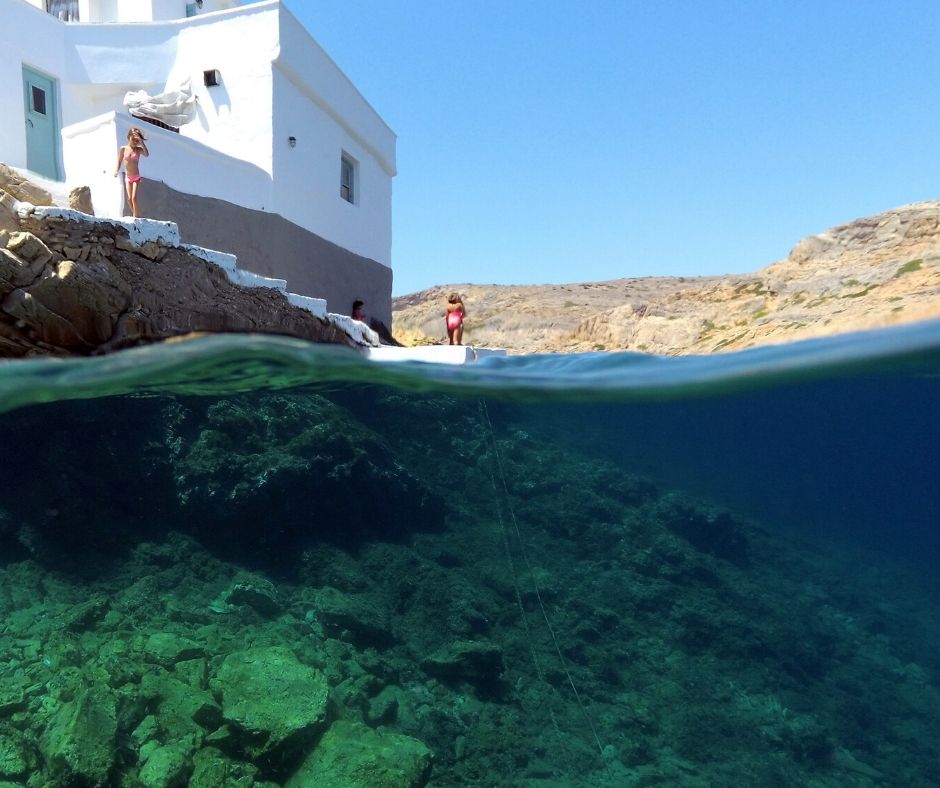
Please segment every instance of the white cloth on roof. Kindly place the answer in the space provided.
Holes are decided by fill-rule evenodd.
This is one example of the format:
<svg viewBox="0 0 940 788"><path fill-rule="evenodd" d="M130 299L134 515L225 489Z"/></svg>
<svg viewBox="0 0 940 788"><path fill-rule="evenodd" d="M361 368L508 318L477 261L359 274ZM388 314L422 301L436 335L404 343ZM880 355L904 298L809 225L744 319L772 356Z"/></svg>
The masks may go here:
<svg viewBox="0 0 940 788"><path fill-rule="evenodd" d="M152 97L143 90L127 92L122 102L132 116L155 119L173 127L179 127L194 120L196 116L196 99L191 83L188 78L175 89L171 89Z"/></svg>

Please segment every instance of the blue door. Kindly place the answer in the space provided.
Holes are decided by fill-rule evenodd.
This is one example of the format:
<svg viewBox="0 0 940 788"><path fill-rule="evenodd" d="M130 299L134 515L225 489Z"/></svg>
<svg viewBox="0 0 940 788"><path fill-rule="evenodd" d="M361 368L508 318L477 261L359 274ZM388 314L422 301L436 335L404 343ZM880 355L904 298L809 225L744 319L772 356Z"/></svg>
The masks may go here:
<svg viewBox="0 0 940 788"><path fill-rule="evenodd" d="M58 111L55 81L24 66L23 71L24 100L27 152L27 169L54 180L59 180L58 154L59 142L57 117Z"/></svg>

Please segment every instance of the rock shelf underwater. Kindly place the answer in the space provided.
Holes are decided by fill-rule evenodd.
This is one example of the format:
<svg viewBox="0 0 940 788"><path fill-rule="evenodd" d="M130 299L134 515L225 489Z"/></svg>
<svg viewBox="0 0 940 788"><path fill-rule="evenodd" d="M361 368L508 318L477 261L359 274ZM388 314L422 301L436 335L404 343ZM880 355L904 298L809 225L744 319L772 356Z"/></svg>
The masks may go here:
<svg viewBox="0 0 940 788"><path fill-rule="evenodd" d="M594 411L573 404L560 420L535 403L409 391L385 385L335 384L222 396L122 396L21 407L2 416L0 439L8 459L0 495L0 786L15 786L548 786L715 785L906 786L940 784L940 644L935 581L901 561L845 539L845 534L783 529L619 463L614 452L591 449L596 435L617 434L617 415L630 404Z"/></svg>

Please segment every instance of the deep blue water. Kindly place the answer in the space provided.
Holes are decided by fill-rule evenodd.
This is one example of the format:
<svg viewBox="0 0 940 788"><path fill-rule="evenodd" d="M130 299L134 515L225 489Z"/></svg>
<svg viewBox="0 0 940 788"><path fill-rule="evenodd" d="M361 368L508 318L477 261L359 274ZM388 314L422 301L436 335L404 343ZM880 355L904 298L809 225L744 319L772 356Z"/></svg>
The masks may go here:
<svg viewBox="0 0 940 788"><path fill-rule="evenodd" d="M212 677L225 656L251 642L282 644L331 677L335 716L417 738L437 753L431 786L821 785L939 785L940 630L934 612L940 596L940 320L910 326L706 357L660 358L631 353L489 358L466 367L368 363L351 351L274 337L221 336L141 348L99 358L0 362L0 436L5 454L0 499L0 643L12 656L0 669L3 686L30 682L31 700L0 703L0 742L19 741L26 767L0 776L18 786L54 778L64 784L131 784L143 767L143 715L157 715L159 732L170 723L153 699L131 702L148 671L130 658L147 632L173 632L202 646ZM43 699L36 687L67 685L83 662L97 667L80 680L120 688L114 748L106 779L50 754L49 708L66 719L76 688ZM215 735L229 763L282 785L307 752L279 753L277 764L219 736L215 722L194 730L187 775L212 751L201 737ZM278 619L246 608L221 620L217 599L237 570L279 591ZM469 642L485 648L459 665L439 665ZM377 697L399 698L379 715ZM57 672L61 653L73 672Z"/></svg>
<svg viewBox="0 0 940 788"><path fill-rule="evenodd" d="M647 473L664 482L738 506L769 523L840 534L899 555L928 560L940 559L940 483L940 320L907 326L717 355L670 358L628 353L491 357L464 367L410 363L387 365L369 364L350 351L275 337L216 336L180 344L153 346L96 359L44 360L0 364L0 412L36 403L117 395L182 395L223 396L249 391L384 386L410 391L480 397L513 409L514 417L557 431L558 438L620 463L626 471Z"/></svg>

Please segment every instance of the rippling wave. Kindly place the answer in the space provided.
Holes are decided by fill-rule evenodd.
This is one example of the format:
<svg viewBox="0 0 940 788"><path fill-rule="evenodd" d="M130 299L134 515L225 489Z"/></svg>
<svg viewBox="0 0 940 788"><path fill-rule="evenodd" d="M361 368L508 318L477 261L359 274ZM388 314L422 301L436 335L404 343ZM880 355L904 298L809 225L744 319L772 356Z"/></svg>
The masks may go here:
<svg viewBox="0 0 940 788"><path fill-rule="evenodd" d="M219 395L329 383L379 384L419 391L454 391L508 398L570 401L640 399L692 396L771 385L786 381L900 369L934 375L940 356L940 320L910 325L709 356L663 357L634 353L600 353L487 357L478 362L462 366L410 362L391 364L370 362L355 351L276 336L256 335L217 335L138 348L94 358L16 360L0 363L0 412L43 402L128 394L180 394Z"/></svg>

